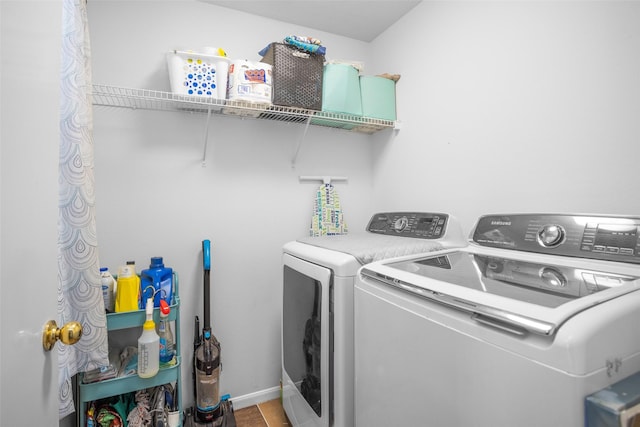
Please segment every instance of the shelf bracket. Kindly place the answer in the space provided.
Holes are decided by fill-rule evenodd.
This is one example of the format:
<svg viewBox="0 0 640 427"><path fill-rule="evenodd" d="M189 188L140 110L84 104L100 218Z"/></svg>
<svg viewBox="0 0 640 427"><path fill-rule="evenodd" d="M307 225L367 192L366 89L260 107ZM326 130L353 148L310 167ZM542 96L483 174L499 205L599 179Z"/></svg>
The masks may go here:
<svg viewBox="0 0 640 427"><path fill-rule="evenodd" d="M306 122L303 133L301 137L298 141L292 158L292 169L295 169L296 165L297 158L302 144L305 138L309 128L311 121L312 116L309 116L306 121Z"/></svg>
<svg viewBox="0 0 640 427"><path fill-rule="evenodd" d="M206 154L208 142L208 138L211 116L211 109L210 106L207 110L207 118L204 131L203 142L203 148L202 167L206 167Z"/></svg>

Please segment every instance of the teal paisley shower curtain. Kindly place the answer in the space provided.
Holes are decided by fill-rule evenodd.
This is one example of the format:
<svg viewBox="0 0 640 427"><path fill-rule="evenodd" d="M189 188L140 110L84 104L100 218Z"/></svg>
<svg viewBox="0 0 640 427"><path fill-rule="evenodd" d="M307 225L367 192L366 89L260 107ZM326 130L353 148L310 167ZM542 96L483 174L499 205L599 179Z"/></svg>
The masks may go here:
<svg viewBox="0 0 640 427"><path fill-rule="evenodd" d="M63 0L60 140L59 161L58 278L58 317L61 325L74 320L79 321L83 326L83 336L77 344L68 347L60 342L56 345L58 353L60 418L74 412L71 378L77 373L108 364L108 347L105 312L101 291L95 217L95 206L93 156L90 48L86 8L86 0Z"/></svg>

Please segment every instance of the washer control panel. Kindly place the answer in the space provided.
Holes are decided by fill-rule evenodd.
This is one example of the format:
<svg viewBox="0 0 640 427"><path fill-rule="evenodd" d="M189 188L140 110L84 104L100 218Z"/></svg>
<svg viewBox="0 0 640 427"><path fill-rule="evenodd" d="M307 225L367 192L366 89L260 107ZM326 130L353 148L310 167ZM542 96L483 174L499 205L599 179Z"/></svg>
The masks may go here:
<svg viewBox="0 0 640 427"><path fill-rule="evenodd" d="M640 263L640 217L623 217L552 214L515 214L511 215L489 215L481 217L477 223L471 239L479 245L534 252L622 262Z"/></svg>
<svg viewBox="0 0 640 427"><path fill-rule="evenodd" d="M380 234L417 238L430 239L436 239L444 237L449 217L447 214L439 213L407 212L392 212L390 213L376 213L371 219L367 227L367 231Z"/></svg>

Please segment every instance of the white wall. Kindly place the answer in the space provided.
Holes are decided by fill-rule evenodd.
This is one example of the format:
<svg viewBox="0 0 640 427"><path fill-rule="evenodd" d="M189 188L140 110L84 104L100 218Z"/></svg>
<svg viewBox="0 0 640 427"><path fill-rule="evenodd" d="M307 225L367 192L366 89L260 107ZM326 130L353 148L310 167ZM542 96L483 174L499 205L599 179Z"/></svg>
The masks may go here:
<svg viewBox="0 0 640 427"><path fill-rule="evenodd" d="M299 175L347 175L348 183L336 183L350 228L363 229L372 212L371 137L317 126L310 128L294 169L290 166L292 153L305 128L300 125L213 116L205 168L201 164L206 116L152 111L137 111L97 107L94 113L95 166L98 233L101 263L113 270L130 258L136 260L138 269L147 268L150 256L163 256L166 264L180 273L184 405L192 403L191 367L186 363L192 358L193 317L196 313L203 321L201 240L212 240L212 319L214 332L222 344L222 391L236 397L277 387L280 379L281 251L283 243L308 234L315 192L320 183L299 183ZM259 49L289 34L309 34L322 39L328 50L327 57L367 61L368 44L197 2L90 1L88 5L92 47L94 83L169 91L169 81L164 53L174 48L195 49L205 46L222 46L231 58L260 59Z"/></svg>
<svg viewBox="0 0 640 427"><path fill-rule="evenodd" d="M640 156L640 25L640 3L608 1L590 2L425 2L421 4L372 43L375 62L373 72L398 72L403 75L397 86L398 112L404 126L392 144L376 144L374 174L375 208L440 210L457 215L469 231L478 215L491 212L540 211L640 214L639 184L637 167Z"/></svg>

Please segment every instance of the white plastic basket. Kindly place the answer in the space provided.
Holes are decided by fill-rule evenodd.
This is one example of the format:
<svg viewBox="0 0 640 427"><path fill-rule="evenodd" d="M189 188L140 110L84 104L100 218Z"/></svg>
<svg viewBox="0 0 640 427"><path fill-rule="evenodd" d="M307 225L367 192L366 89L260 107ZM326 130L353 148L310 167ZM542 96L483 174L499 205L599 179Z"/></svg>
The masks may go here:
<svg viewBox="0 0 640 427"><path fill-rule="evenodd" d="M219 99L226 99L228 72L230 60L222 56L209 55L192 52L178 51L172 51L167 53L167 61L169 72L172 93Z"/></svg>

